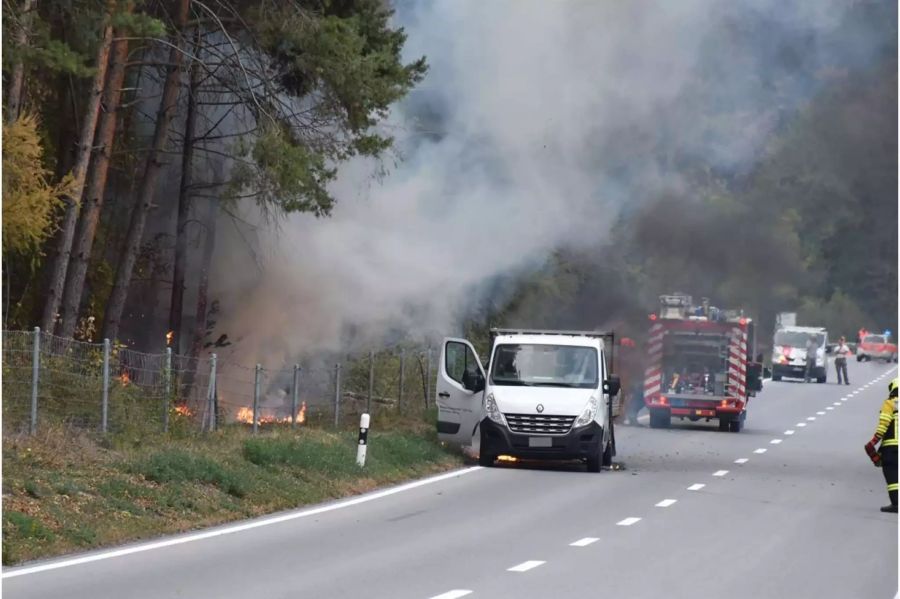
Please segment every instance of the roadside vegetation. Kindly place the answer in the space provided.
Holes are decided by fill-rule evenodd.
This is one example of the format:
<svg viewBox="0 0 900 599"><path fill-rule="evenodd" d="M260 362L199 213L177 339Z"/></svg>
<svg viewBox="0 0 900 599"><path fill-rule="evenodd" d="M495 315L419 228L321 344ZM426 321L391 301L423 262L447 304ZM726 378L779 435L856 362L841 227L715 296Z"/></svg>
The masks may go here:
<svg viewBox="0 0 900 599"><path fill-rule="evenodd" d="M459 466L463 458L442 448L437 441L429 414L410 416L391 415L372 421L375 428L369 435L369 452L365 469L355 466L357 431L301 427L292 431L288 425L266 427L255 436L244 426L231 425L216 433L142 436L123 434L101 437L59 426L43 426L35 437L11 436L3 440L3 565L11 564L195 529L360 493Z"/></svg>

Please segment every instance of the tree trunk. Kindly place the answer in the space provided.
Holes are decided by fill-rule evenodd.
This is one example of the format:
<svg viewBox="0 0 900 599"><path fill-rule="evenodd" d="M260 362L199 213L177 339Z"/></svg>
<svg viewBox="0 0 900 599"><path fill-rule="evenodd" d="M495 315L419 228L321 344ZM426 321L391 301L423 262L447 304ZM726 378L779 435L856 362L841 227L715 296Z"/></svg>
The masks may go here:
<svg viewBox="0 0 900 599"><path fill-rule="evenodd" d="M9 82L9 92L7 103L6 121L13 122L19 115L23 100L24 78L24 63L20 58L13 66ZM20 16L20 29L16 32L15 43L21 50L27 43L33 11L35 7L35 0L24 0Z"/></svg>
<svg viewBox="0 0 900 599"><path fill-rule="evenodd" d="M103 35L97 58L97 70L93 80L88 104L79 139L75 164L72 173L76 182L70 193L63 197L66 208L58 239L57 252L55 257L41 325L44 331L52 332L55 324L65 282L75 231L80 199L84 189L86 172L89 164L95 131L99 114L101 95L103 91L112 38L112 16L116 3L112 1L107 4L107 12L104 18Z"/></svg>
<svg viewBox="0 0 900 599"><path fill-rule="evenodd" d="M200 68L192 61L189 66L190 84L188 92L186 117L177 221L172 293L169 318L169 328L173 336L171 344L176 353L181 353L181 330L187 256L187 227L191 204L190 191L192 183L192 175L194 144L194 133L196 117L196 98L201 80ZM193 56L200 56L200 32L198 27Z"/></svg>
<svg viewBox="0 0 900 599"><path fill-rule="evenodd" d="M104 90L102 102L104 111L97 130L97 149L83 199L85 203L83 207L79 230L69 268L68 278L63 297L61 336L68 338L72 336L76 327L87 270L99 221L106 188L111 153L119 116L118 112L126 70L129 42L124 39L118 39L113 45L108 81ZM125 37L125 31L118 31L116 37Z"/></svg>
<svg viewBox="0 0 900 599"><path fill-rule="evenodd" d="M198 358L203 348L203 343L207 330L208 294L209 273L214 252L218 211L218 201L209 198L207 214L204 224L205 234L199 279L196 312L196 316L192 333L189 351L189 356L194 359ZM180 394L182 398L189 399L192 395L198 365L191 360L187 366Z"/></svg>
<svg viewBox="0 0 900 599"><path fill-rule="evenodd" d="M145 169L138 192L138 202L133 210L123 255L118 265L115 281L106 310L102 337L113 340L117 338L120 322L124 309L131 278L141 243L148 213L151 207L157 184L163 165L161 160L168 138L169 127L177 107L183 50L182 35L176 34L173 39L173 46L169 54L169 68L164 85L151 148L147 157ZM177 27L179 32L183 30L187 21L191 0L179 0Z"/></svg>

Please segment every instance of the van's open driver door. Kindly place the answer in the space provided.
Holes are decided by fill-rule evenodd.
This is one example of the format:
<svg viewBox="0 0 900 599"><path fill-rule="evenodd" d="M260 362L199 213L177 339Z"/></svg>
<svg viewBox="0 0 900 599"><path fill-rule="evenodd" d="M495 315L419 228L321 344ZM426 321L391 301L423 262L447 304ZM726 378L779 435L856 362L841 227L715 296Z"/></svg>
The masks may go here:
<svg viewBox="0 0 900 599"><path fill-rule="evenodd" d="M447 338L443 340L436 387L436 401L438 409L437 426L438 436L441 441L460 446L472 445L476 427L482 417L485 380L484 370L472 345L464 339Z"/></svg>

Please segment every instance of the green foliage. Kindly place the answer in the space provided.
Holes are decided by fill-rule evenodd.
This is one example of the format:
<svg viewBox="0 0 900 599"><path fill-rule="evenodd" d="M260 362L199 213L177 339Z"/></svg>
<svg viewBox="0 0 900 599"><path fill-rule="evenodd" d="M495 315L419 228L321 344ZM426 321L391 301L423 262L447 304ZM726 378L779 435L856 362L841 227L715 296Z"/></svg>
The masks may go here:
<svg viewBox="0 0 900 599"><path fill-rule="evenodd" d="M236 497L241 497L245 495L248 486L247 481L238 474L212 459L185 451L173 449L156 453L132 465L132 471L141 474L148 480L161 483L180 482L197 482L216 485L227 493Z"/></svg>
<svg viewBox="0 0 900 599"><path fill-rule="evenodd" d="M246 19L259 46L255 50L265 54L275 70L276 93L308 107L303 112L309 115L299 119L279 109L271 109L257 116L261 128L253 138L244 140L236 146L236 154L245 159L234 168L230 193L232 198L251 196L262 206L280 212L311 212L319 216L328 215L334 202L326 187L336 174L335 165L356 155L378 157L391 148L394 139L371 130L378 121L386 116L390 105L400 99L424 77L427 68L424 57L405 65L400 54L407 35L400 29L391 29L390 22L391 13L379 0L355 0L350 2L326 3L314 10L287 3L274 6L255 6L248 10ZM277 105L281 101L267 100L267 104Z"/></svg>
<svg viewBox="0 0 900 599"><path fill-rule="evenodd" d="M334 202L325 187L336 176L336 169L326 167L325 157L293 139L281 128L270 127L265 129L249 150L249 160L238 164L233 170L231 189L232 198L245 191L253 191L257 202L263 208L269 207L281 212L311 212L319 216L328 214Z"/></svg>
<svg viewBox="0 0 900 599"><path fill-rule="evenodd" d="M54 537L53 533L38 521L31 517L25 514L13 511L3 511L3 530L4 538L13 533L25 538L33 539L50 540Z"/></svg>

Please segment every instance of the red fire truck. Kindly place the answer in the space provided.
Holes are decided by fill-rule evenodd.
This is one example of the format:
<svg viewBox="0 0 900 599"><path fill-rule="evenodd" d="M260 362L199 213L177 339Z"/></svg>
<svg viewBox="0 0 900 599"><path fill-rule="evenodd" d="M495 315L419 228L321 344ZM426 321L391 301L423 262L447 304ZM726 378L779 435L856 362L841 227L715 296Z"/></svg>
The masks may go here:
<svg viewBox="0 0 900 599"><path fill-rule="evenodd" d="M740 432L745 422L748 399L762 389L762 364L754 360L756 339L754 322L738 310L721 310L710 305L705 297L699 306L693 305L692 298L683 294L661 295L659 313L650 315L651 324L646 349L644 397L650 413L650 427L661 428L670 426L672 417L693 421L718 419L719 431Z"/></svg>

